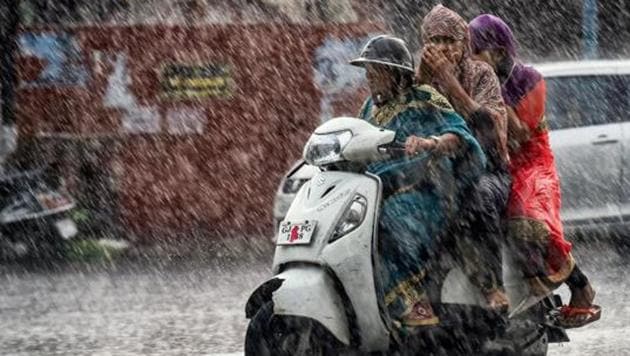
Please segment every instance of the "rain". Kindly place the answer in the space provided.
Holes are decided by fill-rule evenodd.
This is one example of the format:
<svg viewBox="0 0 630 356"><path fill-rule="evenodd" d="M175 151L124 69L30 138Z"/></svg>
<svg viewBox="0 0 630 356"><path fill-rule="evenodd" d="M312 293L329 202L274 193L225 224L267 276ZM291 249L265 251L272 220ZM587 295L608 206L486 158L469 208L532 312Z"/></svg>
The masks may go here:
<svg viewBox="0 0 630 356"><path fill-rule="evenodd" d="M545 341L543 355L630 355L630 280L626 275L630 260L630 120L630 2L623 0L430 0L6 0L0 2L0 327L0 355L266 355L251 338L278 336L249 326L269 305L274 313L306 318L310 329L281 340L290 354L439 354L440 346L423 343L398 351L394 345L407 335L386 314L380 273L363 270L358 261L362 250L370 270L381 267L370 251L381 244L372 239L369 212L382 206L380 193L371 198L367 185L351 182L368 176L365 162L315 167L322 150L343 147L341 134L314 150L317 127L346 123L333 118L357 117L371 91L365 69L350 65L371 38L386 33L404 40L417 68L423 55L422 24L426 14L440 2L469 22L480 14L494 14L510 26L517 41L518 60L537 69L546 79L546 105L543 130L550 140L560 184L563 237L572 243L571 254L596 291L594 303L602 307L601 319L577 328L554 328L560 305L541 307L555 293L569 304L571 293L567 284L558 283L545 299L527 307L546 309L545 321L537 325ZM494 344L509 319L506 313L490 324L491 336L466 334L467 339ZM352 340L346 348L320 350L317 340L329 347L343 343L343 334ZM331 182L342 166L353 174ZM374 310L356 310L354 303L373 304ZM500 315L474 305L475 314ZM323 200L310 207L311 191ZM376 345L381 328L388 342ZM333 309L346 311L315 320ZM467 291L468 280L452 289ZM320 284L330 289L309 293ZM368 272L367 285L357 282ZM361 322L375 324L369 332ZM451 217L455 226L465 218ZM360 244L360 230L368 242Z"/></svg>

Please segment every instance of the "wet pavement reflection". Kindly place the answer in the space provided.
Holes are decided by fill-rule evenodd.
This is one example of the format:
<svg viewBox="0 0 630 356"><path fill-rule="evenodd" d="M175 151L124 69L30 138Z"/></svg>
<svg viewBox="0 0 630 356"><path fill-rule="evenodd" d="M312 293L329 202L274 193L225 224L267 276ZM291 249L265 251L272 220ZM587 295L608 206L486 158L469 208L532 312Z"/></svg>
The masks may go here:
<svg viewBox="0 0 630 356"><path fill-rule="evenodd" d="M244 304L250 292L270 274L270 256L253 261L232 260L224 264L220 259L175 261L149 266L142 263L109 264L105 265L66 265L50 270L46 268L11 264L0 266L0 355L133 355L137 354L158 355L242 353L243 341L247 321L244 317ZM571 343L551 345L549 355L630 355L630 279L628 273L630 257L609 244L587 243L580 242L575 254L582 268L592 280L598 293L595 301L603 307L602 319L596 324L569 332ZM569 291L563 288L559 291L567 302Z"/></svg>

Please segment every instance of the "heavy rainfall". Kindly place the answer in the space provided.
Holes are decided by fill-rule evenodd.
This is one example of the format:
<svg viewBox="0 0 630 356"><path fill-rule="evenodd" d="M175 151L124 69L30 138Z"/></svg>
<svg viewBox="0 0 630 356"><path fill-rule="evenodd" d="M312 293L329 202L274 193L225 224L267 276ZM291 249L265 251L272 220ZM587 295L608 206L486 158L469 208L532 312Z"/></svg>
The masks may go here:
<svg viewBox="0 0 630 356"><path fill-rule="evenodd" d="M2 0L0 8L0 355L630 355L630 278L630 153L630 1L614 0Z"/></svg>

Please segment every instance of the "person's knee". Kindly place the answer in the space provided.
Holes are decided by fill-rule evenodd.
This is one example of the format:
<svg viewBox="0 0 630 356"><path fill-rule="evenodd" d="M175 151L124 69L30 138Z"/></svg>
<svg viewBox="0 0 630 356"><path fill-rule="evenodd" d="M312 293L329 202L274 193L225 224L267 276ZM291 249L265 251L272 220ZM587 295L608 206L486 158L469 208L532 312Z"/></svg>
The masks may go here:
<svg viewBox="0 0 630 356"><path fill-rule="evenodd" d="M498 225L500 222L502 214L501 213L503 210L502 206L497 202L490 196L487 196L482 199L480 199L476 208L478 217L483 224L487 224Z"/></svg>

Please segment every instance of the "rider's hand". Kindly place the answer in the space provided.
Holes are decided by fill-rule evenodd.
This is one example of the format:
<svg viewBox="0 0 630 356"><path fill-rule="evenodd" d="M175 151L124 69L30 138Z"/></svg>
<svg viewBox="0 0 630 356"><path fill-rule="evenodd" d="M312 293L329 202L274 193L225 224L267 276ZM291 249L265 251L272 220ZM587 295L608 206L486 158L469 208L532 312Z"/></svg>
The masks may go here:
<svg viewBox="0 0 630 356"><path fill-rule="evenodd" d="M416 71L415 76L415 80L417 84L431 84L433 75L431 70L428 65L421 60ZM423 58L423 52L421 51L419 55L420 58Z"/></svg>
<svg viewBox="0 0 630 356"><path fill-rule="evenodd" d="M422 52L422 56L421 63L425 64L428 68L433 74L433 76L439 79L445 75L451 74L453 71L453 66L446 56L437 48L433 46L426 46Z"/></svg>
<svg viewBox="0 0 630 356"><path fill-rule="evenodd" d="M425 151L434 149L436 145L436 141L432 139L428 139L416 136L409 136L405 143L405 151L408 155L412 155L420 153Z"/></svg>

